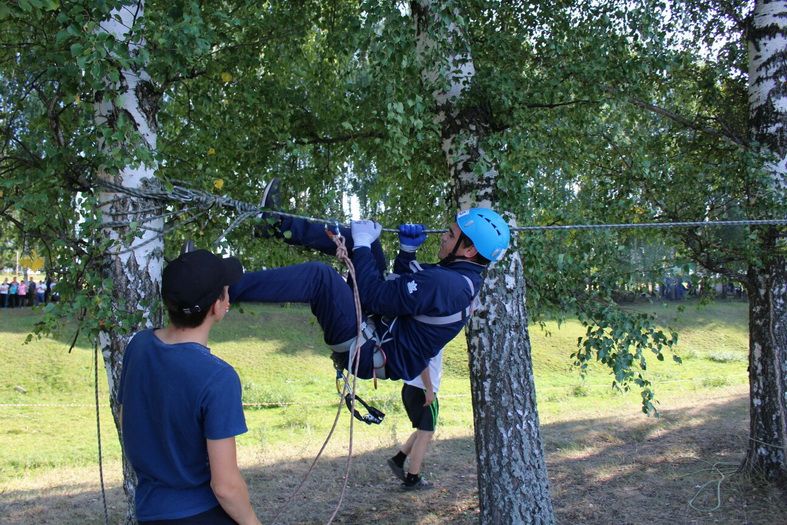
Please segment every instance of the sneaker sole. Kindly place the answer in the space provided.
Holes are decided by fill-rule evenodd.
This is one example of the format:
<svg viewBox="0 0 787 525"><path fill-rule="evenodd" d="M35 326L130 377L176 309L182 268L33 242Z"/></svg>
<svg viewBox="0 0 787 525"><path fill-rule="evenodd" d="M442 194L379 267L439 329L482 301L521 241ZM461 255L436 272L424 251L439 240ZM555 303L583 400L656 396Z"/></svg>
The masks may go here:
<svg viewBox="0 0 787 525"><path fill-rule="evenodd" d="M435 487L431 483L426 485L422 484L407 485L403 483L401 486L403 491L424 491L431 490Z"/></svg>
<svg viewBox="0 0 787 525"><path fill-rule="evenodd" d="M280 185L280 181L278 178L274 178L266 187L263 194L260 204L262 208L268 209L272 208L271 204L276 204L274 203L268 203L268 198L271 193L276 193Z"/></svg>

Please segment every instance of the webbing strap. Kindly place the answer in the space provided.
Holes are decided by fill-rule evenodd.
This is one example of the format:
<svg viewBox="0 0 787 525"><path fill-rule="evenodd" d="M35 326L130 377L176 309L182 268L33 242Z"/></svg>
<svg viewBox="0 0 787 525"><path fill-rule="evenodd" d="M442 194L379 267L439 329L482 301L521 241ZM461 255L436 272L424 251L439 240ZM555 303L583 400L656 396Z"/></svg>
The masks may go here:
<svg viewBox="0 0 787 525"><path fill-rule="evenodd" d="M463 275L469 286L473 297L469 306L456 313L444 316L435 316L419 315L413 316L413 319L426 324L437 325L445 325L461 321L471 316L477 305L478 298L477 298L472 281L468 277Z"/></svg>
<svg viewBox="0 0 787 525"><path fill-rule="evenodd" d="M345 353L349 352L348 363L348 367L354 362L356 351L360 351L367 341L374 341L375 343L373 350L372 365L372 370L373 378L387 379L385 368L387 360L387 358L381 346L392 339L388 336L396 319L389 325L385 333L380 337L376 332L376 324L370 319L368 319L361 324L360 335L342 343L329 345L333 352L340 353Z"/></svg>

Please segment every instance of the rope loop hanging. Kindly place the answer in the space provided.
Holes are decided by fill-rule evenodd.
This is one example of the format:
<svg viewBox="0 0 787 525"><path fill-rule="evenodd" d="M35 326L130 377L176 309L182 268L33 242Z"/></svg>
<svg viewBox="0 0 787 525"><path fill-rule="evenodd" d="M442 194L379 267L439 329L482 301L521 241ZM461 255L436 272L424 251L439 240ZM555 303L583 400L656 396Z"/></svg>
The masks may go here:
<svg viewBox="0 0 787 525"><path fill-rule="evenodd" d="M349 389L350 400L350 414L354 413L355 407L355 397L357 375L360 359L360 348L362 320L362 314L360 300L355 278L355 270L344 241L337 227L336 233L326 229L326 233L336 245L336 257L348 268L348 280L352 286L355 307L357 327L354 352L354 363L348 363L348 369L352 369L353 373L352 388L345 377L344 386L339 395L339 405L331 428L319 451L299 484L274 517L271 523L276 523L278 519L300 492L313 471L314 467L324 451L334 432L341 413L345 398ZM353 444L354 416L350 415L349 448L341 492L335 509L327 522L328 525L332 523L340 510L346 492L352 460Z"/></svg>

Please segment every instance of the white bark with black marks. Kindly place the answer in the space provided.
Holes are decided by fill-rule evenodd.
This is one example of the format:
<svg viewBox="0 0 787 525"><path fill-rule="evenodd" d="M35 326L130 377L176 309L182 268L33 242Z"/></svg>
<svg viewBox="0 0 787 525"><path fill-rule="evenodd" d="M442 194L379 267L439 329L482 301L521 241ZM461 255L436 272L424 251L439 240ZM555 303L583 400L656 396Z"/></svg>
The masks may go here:
<svg viewBox="0 0 787 525"><path fill-rule="evenodd" d="M750 474L772 481L787 483L787 260L784 254L784 232L771 228L760 232L761 263L750 267L748 273L750 348L749 370L750 386L750 441L743 467ZM787 1L756 1L749 33L749 108L752 139L771 155L765 167L769 180L772 200L777 211L783 213L787 188Z"/></svg>
<svg viewBox="0 0 787 525"><path fill-rule="evenodd" d="M141 315L142 322L126 330L109 330L99 334L99 347L104 359L109 387L110 402L117 429L122 442L117 396L124 350L132 335L139 329L161 325L160 309L150 310L160 294L163 257L163 239L159 233L163 228L163 219L157 218L160 204L123 193L105 191L100 194L104 222L136 222L145 226L129 243L124 235L127 230L111 227L105 229L106 235L115 242L107 255L106 274L113 282L112 295L113 310L121 317L133 312ZM96 126L114 126L120 113L130 120L147 148L156 150L156 114L158 99L149 77L143 70L124 70L120 71L119 85L109 87L122 93L117 98L101 97L96 103ZM135 19L143 15L145 4L141 1L133 6L126 6L112 13L111 17L100 25L102 29L120 41L129 39L129 29L133 26ZM102 175L105 179L129 189L143 189L147 181L155 177L154 167L129 165L116 173ZM129 506L127 522L134 523L134 499L136 480L131 467L124 460L124 488ZM133 53L144 46L144 41L128 41L129 50ZM105 143L103 147L114 147Z"/></svg>
<svg viewBox="0 0 787 525"><path fill-rule="evenodd" d="M477 309L466 330L468 346L478 465L480 523L542 524L555 522L537 411L525 302L525 282L521 260L514 241L507 256L487 272L486 282L480 293L481 307ZM411 4L416 24L417 47L424 67L422 77L429 88L439 111L435 121L441 125L443 149L453 186L453 198L460 209L475 206L497 207L496 189L497 169L480 146L489 128L488 114L480 108L459 106L471 85L476 71L471 52L458 26L451 21L459 13L449 4L421 0Z"/></svg>

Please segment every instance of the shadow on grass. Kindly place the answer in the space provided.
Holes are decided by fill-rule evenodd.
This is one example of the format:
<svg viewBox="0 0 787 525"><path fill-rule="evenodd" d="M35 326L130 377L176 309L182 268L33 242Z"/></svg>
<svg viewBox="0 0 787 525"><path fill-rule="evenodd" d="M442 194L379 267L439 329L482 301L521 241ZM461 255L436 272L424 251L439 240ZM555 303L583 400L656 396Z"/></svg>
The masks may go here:
<svg viewBox="0 0 787 525"><path fill-rule="evenodd" d="M733 473L720 486L721 501L716 501L716 485L712 483L694 499L694 509L688 505L703 485L720 477L711 468L715 462L740 463L747 439L747 398L735 396L705 405L664 411L659 419L631 415L581 419L542 426L556 519L559 523L672 525L679 524L780 524L787 513L787 498L782 490L769 486L760 486ZM442 523L468 524L478 522L475 452L472 436L444 439L438 438L427 457L425 473L437 486L430 492L404 493L384 464L393 449L378 449L355 455L346 497L335 523L435 524ZM7 491L0 496L0 522L10 524L36 523L79 524L103 523L103 510L95 479L91 488L81 485L55 485L42 490ZM322 458L303 490L282 514L277 523L326 523L338 501L347 457ZM266 466L244 469L255 507L263 523L270 523L298 485L313 457L278 462ZM111 523L120 523L125 509L121 490L114 485L108 492ZM357 438L363 439L363 428L357 428Z"/></svg>
<svg viewBox="0 0 787 525"><path fill-rule="evenodd" d="M0 308L0 331L17 334L27 334L32 332L36 322L40 321L44 315L43 311L38 308L25 307L23 308L12 308L10 309ZM74 336L73 330L69 327L64 327L61 334L55 338L59 341L70 343Z"/></svg>
<svg viewBox="0 0 787 525"><path fill-rule="evenodd" d="M748 304L746 300L728 299L719 299L705 303L693 298L682 301L670 301L659 299L649 303L622 304L623 309L632 311L649 312L655 314L659 322L680 331L689 328L695 328L699 326L714 326L740 323L740 329L747 329Z"/></svg>

